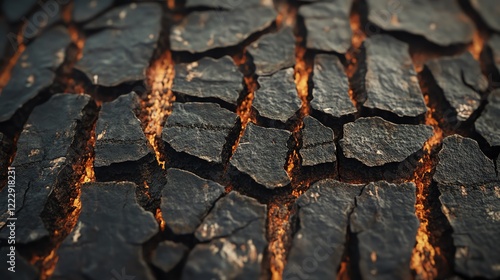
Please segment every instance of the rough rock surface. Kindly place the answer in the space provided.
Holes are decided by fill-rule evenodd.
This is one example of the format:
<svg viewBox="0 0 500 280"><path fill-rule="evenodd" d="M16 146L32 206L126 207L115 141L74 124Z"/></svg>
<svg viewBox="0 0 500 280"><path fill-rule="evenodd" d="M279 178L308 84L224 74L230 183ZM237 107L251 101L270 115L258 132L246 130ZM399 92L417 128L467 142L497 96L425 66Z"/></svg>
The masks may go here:
<svg viewBox="0 0 500 280"><path fill-rule="evenodd" d="M51 85L55 77L55 71L64 62L66 49L71 41L67 30L62 27L56 27L46 31L32 42L26 49L12 70L11 74L11 78L0 94L0 123L10 119L18 109L38 95L41 90Z"/></svg>
<svg viewBox="0 0 500 280"><path fill-rule="evenodd" d="M263 35L262 37L247 47L248 52L252 57L256 68L255 73L260 76L265 75L271 75L282 69L292 67L295 63L295 39L292 28L288 26L285 26L275 33L267 34Z"/></svg>
<svg viewBox="0 0 500 280"><path fill-rule="evenodd" d="M287 154L289 149L287 146L291 133L285 130L260 127L249 122L234 154L230 160L231 165L243 173L247 174L256 182L268 188L272 189L285 186L290 183L290 179L284 168L287 158Z"/></svg>
<svg viewBox="0 0 500 280"><path fill-rule="evenodd" d="M414 183L405 183L400 185L392 184L382 181L371 183L364 187L362 193L356 199L356 206L350 218L350 229L356 235L358 243L357 248L359 256L359 268L362 279L411 279L411 273L409 266L419 222L415 214L415 203L416 199Z"/></svg>
<svg viewBox="0 0 500 280"><path fill-rule="evenodd" d="M202 278L211 279L258 279L261 274L263 255L267 243L266 236L266 223L267 207L253 199L231 191L227 196L221 198L196 231L195 235L198 240L202 242L195 246L189 255L183 271L182 279L198 279Z"/></svg>
<svg viewBox="0 0 500 280"><path fill-rule="evenodd" d="M207 51L211 49L229 47L238 45L246 39L252 34L263 30L271 25L277 15L276 11L272 7L261 5L256 5L228 11L216 11L212 10L206 11L197 11L189 13L178 25L173 26L170 35L171 50L176 51L186 51L192 53L199 53Z"/></svg>
<svg viewBox="0 0 500 280"><path fill-rule="evenodd" d="M175 77L173 83L172 89L175 93L202 98L215 98L236 105L238 98L243 90L243 74L239 71L237 67L229 56L225 56L219 59L207 58L203 58L195 62L179 64L175 65Z"/></svg>
<svg viewBox="0 0 500 280"><path fill-rule="evenodd" d="M2 14L4 14L8 20L13 22L21 20L23 16L24 16L34 8L37 1L35 0L19 0L17 1L3 1L2 4Z"/></svg>
<svg viewBox="0 0 500 280"><path fill-rule="evenodd" d="M344 125L344 137L340 141L344 156L356 159L366 165L371 167L376 166L381 166L387 163L397 162L401 162L414 153L422 149L423 145L427 139L431 137L433 133L432 127L425 125L418 125L396 124L386 121L379 117L371 117L369 118L361 118L355 121Z"/></svg>
<svg viewBox="0 0 500 280"><path fill-rule="evenodd" d="M442 148L438 155L439 161L434 174L433 179L440 184L447 185L463 185L480 184L492 181L496 179L495 168L494 162L483 154L478 144L475 140L457 135L452 135L444 139Z"/></svg>
<svg viewBox="0 0 500 280"><path fill-rule="evenodd" d="M140 110L139 97L133 92L123 95L111 102L103 104L99 114L96 126L96 138L94 167L97 169L110 166L114 164L129 162L135 162L148 157L152 160L154 159L153 152L141 127L141 123L136 114Z"/></svg>
<svg viewBox="0 0 500 280"><path fill-rule="evenodd" d="M17 152L12 166L16 167L16 174L23 174L16 177L15 215L17 219L16 238L16 243L27 243L48 237L49 233L41 216L50 195L59 187L66 189L71 188L67 172L72 172L71 167L75 152L72 143L76 141L78 125L84 118L86 107L89 103L90 97L85 95L67 95L59 94L53 96L49 101L35 108L26 123L17 143ZM8 189L4 188L0 194L1 199L0 204L2 211L0 218L0 237L5 238L9 233L5 225L6 219L10 216L7 205Z"/></svg>
<svg viewBox="0 0 500 280"><path fill-rule="evenodd" d="M500 124L499 120L500 116L500 90L494 90L488 97L488 103L485 107L480 117L476 120L475 125L476 130L480 135L486 139L490 146L500 146Z"/></svg>
<svg viewBox="0 0 500 280"><path fill-rule="evenodd" d="M326 179L313 184L297 201L298 209L299 229L293 238L292 245L287 260L287 264L284 271L283 279L335 279L345 248L347 229L349 222L349 215L355 205L355 198L361 191L363 185L353 185L336 181L330 179ZM317 261L316 269L312 271L311 262ZM316 256L320 256L319 260Z"/></svg>
<svg viewBox="0 0 500 280"><path fill-rule="evenodd" d="M72 20L76 22L81 22L88 21L107 9L113 4L114 0L80 0L74 2L73 13Z"/></svg>
<svg viewBox="0 0 500 280"><path fill-rule="evenodd" d="M493 279L500 277L500 271L496 268L500 266L500 253L496 248L500 240L499 236L492 233L500 231L500 181L496 175L495 167L492 160L488 159L481 151L476 141L456 135L444 138L442 150L438 153L439 161L433 179L438 183L443 212L447 218L453 230L452 236L455 248L454 265L456 271L468 277L476 277Z"/></svg>
<svg viewBox="0 0 500 280"><path fill-rule="evenodd" d="M279 71L272 76L260 77L259 76L258 81L260 88L256 90L254 99L252 105L258 112L261 117L286 123L290 118L294 116L301 106L301 101L298 96L294 79L294 72L293 67Z"/></svg>
<svg viewBox="0 0 500 280"><path fill-rule="evenodd" d="M409 45L387 35L376 35L366 39L363 44L364 59L358 69L360 78L361 88L361 92L357 92L357 100L365 107L371 109L377 109L393 113L400 117L416 117L424 114L427 110L409 51Z"/></svg>
<svg viewBox="0 0 500 280"><path fill-rule="evenodd" d="M185 8L200 8L202 7L207 8L222 9L229 10L241 8L249 6L259 5L261 1L259 0L235 0L237 1L232 0L228 1L229 0L186 0Z"/></svg>
<svg viewBox="0 0 500 280"><path fill-rule="evenodd" d="M160 243L153 253L152 258L151 256L151 261L153 265L161 270L166 273L170 271L177 266L188 252L189 250L185 245L167 240Z"/></svg>
<svg viewBox="0 0 500 280"><path fill-rule="evenodd" d="M225 188L221 185L212 181L201 178L190 172L178 169L170 168L167 172L167 184L162 188L161 210L167 227L176 235L193 234L202 221L214 204L224 193Z"/></svg>
<svg viewBox="0 0 500 280"><path fill-rule="evenodd" d="M334 141L334 134L333 130L325 126L320 122L312 117L308 116L304 118L304 126L302 130L302 146L300 150L300 155L302 159L302 166L312 166L324 163L332 163L336 161L336 149Z"/></svg>
<svg viewBox="0 0 500 280"><path fill-rule="evenodd" d="M352 33L350 25L349 16L352 0L336 0L332 1L319 2L306 5L302 5L299 9L299 15L303 17L307 32L306 45L307 49L312 49L329 52L333 51L342 54L346 53L351 44L351 39Z"/></svg>
<svg viewBox="0 0 500 280"><path fill-rule="evenodd" d="M468 51L462 55L455 57L446 57L432 60L426 63L426 67L428 67L436 82L438 87L443 91L444 97L448 102L456 113L458 122L467 120L474 111L479 107L481 97L478 91L484 91L488 88L488 83L486 79L482 74L479 64Z"/></svg>
<svg viewBox="0 0 500 280"><path fill-rule="evenodd" d="M327 54L319 54L315 56L313 75L312 79L314 84L312 92L313 98L310 103L312 109L320 111L333 117L338 118L351 114L353 114L357 111L349 96L349 85L347 76L342 65L337 57L338 56Z"/></svg>
<svg viewBox="0 0 500 280"><path fill-rule="evenodd" d="M113 9L84 26L85 31L99 31L86 39L82 57L76 64L75 68L83 72L93 84L109 87L118 85L125 82L132 82L146 79L146 70L155 49L161 28L162 9L158 3L133 3Z"/></svg>
<svg viewBox="0 0 500 280"><path fill-rule="evenodd" d="M476 11L480 16L484 22L488 25L488 27L496 31L496 32L500 32L500 20L498 16L500 13L500 6L493 1L475 0L469 0L471 5Z"/></svg>
<svg viewBox="0 0 500 280"><path fill-rule="evenodd" d="M493 34L487 42L486 45L489 50L490 54L491 52L491 57L487 57L483 63L493 68L489 71L495 72L498 76L500 72L500 35L497 34ZM490 83L492 83L494 87L500 87L500 81L496 80L497 77L493 76L489 76L488 78L491 79Z"/></svg>
<svg viewBox="0 0 500 280"><path fill-rule="evenodd" d="M177 152L183 152L201 159L208 162L223 163L223 154L227 139L230 135L233 129L238 126L239 118L236 114L213 103L198 103L192 102L184 103L174 102L172 113L168 118L163 130L162 139ZM232 145L232 143L227 144Z"/></svg>
<svg viewBox="0 0 500 280"><path fill-rule="evenodd" d="M57 252L59 259L54 272L54 278L77 279L101 279L105 277L113 278L122 275L132 275L140 279L155 279L150 269L144 259L142 245L158 232L158 225L152 213L146 211L138 205L135 196L136 185L129 182L112 182L108 183L89 183L82 186L81 202L82 208L76 226L63 242Z"/></svg>
<svg viewBox="0 0 500 280"><path fill-rule="evenodd" d="M454 44L465 44L472 41L473 35L475 29L474 24L462 11L458 2L452 0L436 1L429 1L423 0L399 2L392 2L392 0L367 0L368 12L368 20L375 25L387 31L402 31L425 37L428 41L441 46L446 46ZM369 28L373 33L378 30L374 27Z"/></svg>

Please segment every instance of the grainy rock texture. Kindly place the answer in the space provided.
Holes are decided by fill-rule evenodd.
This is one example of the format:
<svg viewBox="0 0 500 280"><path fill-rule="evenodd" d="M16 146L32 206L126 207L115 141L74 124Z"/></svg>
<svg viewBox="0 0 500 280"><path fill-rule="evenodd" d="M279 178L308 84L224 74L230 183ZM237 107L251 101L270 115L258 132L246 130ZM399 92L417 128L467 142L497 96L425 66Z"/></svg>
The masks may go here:
<svg viewBox="0 0 500 280"><path fill-rule="evenodd" d="M334 134L333 130L325 126L320 122L312 117L308 116L304 118L304 126L302 130L302 146L300 150L300 155L302 159L302 166L312 166L325 163L332 163L336 161L336 149L334 141Z"/></svg>
<svg viewBox="0 0 500 280"><path fill-rule="evenodd" d="M166 241L161 242L158 246L154 251L151 260L152 264L156 267L164 272L169 272L178 265L189 251L189 248L182 244L166 240Z"/></svg>
<svg viewBox="0 0 500 280"><path fill-rule="evenodd" d="M500 20L498 16L500 13L500 6L496 4L496 3L492 1L476 0L469 0L471 5L476 11L480 16L482 20L486 23L488 27L496 31L496 32L500 32Z"/></svg>
<svg viewBox="0 0 500 280"><path fill-rule="evenodd" d="M490 93L488 97L488 103L485 107L480 117L476 120L475 125L476 130L480 135L486 139L490 146L500 146L500 122L498 119L500 115L500 90L497 90Z"/></svg>

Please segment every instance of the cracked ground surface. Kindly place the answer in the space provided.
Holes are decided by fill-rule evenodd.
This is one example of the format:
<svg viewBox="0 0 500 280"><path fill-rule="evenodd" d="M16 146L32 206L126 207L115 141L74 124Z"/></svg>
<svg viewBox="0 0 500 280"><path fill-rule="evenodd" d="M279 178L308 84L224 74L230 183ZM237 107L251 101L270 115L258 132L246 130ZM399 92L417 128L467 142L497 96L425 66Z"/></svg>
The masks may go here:
<svg viewBox="0 0 500 280"><path fill-rule="evenodd" d="M363 0L254 0L250 1L198 0L132 1L121 0L3 1L0 9L0 279L354 279L500 279L500 182L499 171L500 135L500 8L494 1L463 0L419 1ZM15 273L8 269L14 253Z"/></svg>

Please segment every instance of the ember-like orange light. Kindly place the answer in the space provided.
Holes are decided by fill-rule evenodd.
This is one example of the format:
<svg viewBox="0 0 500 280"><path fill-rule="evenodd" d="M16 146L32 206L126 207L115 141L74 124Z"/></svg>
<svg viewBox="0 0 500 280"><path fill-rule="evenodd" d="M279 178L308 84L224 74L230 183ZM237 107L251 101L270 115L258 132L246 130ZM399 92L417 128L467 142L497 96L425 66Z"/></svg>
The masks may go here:
<svg viewBox="0 0 500 280"><path fill-rule="evenodd" d="M163 218L161 208L157 208L156 211L155 217L159 225L162 232L165 230L166 223L164 219Z"/></svg>
<svg viewBox="0 0 500 280"><path fill-rule="evenodd" d="M312 66L308 64L305 58L306 48L301 44L304 38L298 38L296 48L296 53L295 76L295 81L298 94L302 102L301 109L301 113L302 117L310 114L310 109L308 97L309 97L308 93L309 89L308 84L309 78L312 72Z"/></svg>
<svg viewBox="0 0 500 280"><path fill-rule="evenodd" d="M412 270L416 273L418 279L433 279L438 275L436 266L435 257L439 254L439 250L432 245L430 241L429 222L429 217L430 211L426 207L427 193L427 189L431 183L432 179L429 175L432 171L433 167L431 156L432 150L440 144L443 138L443 131L439 126L439 122L433 117L434 109L429 104L429 98L426 94L425 99L428 109L425 118L425 123L433 127L434 131L433 135L424 145L424 155L419 161L419 166L415 171L413 175L413 180L417 187L415 211L420 223L417 233L416 240L416 244L413 251L410 266Z"/></svg>
<svg viewBox="0 0 500 280"><path fill-rule="evenodd" d="M25 25L23 25L20 29L19 33L17 35L17 48L14 53L10 58L3 69L0 74L0 95L2 90L5 87L9 81L11 77L11 73L13 68L14 67L24 51L25 51L26 47L24 43L24 39L23 32Z"/></svg>
<svg viewBox="0 0 500 280"><path fill-rule="evenodd" d="M174 67L172 57L170 51L165 51L160 58L153 62L148 71L148 82L151 88L151 92L148 94L147 99L142 101L142 104L146 111L146 119L145 134L149 142L154 149L157 161L160 166L165 170L165 162L162 158L159 146L163 126L166 119L171 112L171 104L175 101L175 97L171 89L174 76Z"/></svg>
<svg viewBox="0 0 500 280"><path fill-rule="evenodd" d="M480 55L484 45L484 41L486 40L486 34L485 34L478 30L476 30L473 35L473 39L471 44L469 45L468 49L476 60L480 60Z"/></svg>
<svg viewBox="0 0 500 280"><path fill-rule="evenodd" d="M268 249L270 253L271 268L271 280L281 280L286 262L286 252L285 241L288 237L287 235L290 231L290 225L289 221L290 215L290 211L286 211L283 215L279 215L284 212L282 212L279 205L273 203L269 205L268 216L268 228L271 233ZM286 206L280 206L283 207L288 207Z"/></svg>

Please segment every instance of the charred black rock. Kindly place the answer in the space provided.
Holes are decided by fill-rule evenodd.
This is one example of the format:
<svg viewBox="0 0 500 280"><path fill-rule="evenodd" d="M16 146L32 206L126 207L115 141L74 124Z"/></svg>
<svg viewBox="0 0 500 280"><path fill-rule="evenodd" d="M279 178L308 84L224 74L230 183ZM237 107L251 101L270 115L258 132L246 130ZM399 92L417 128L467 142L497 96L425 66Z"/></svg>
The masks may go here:
<svg viewBox="0 0 500 280"><path fill-rule="evenodd" d="M230 11L222 10L197 11L189 13L178 25L173 26L170 35L171 50L176 51L186 51L192 53L200 53L212 49L236 46L241 43L252 34L263 30L270 26L275 19L277 15L276 11L271 7L262 5L252 5L254 6L244 7Z"/></svg>
<svg viewBox="0 0 500 280"><path fill-rule="evenodd" d="M487 25L490 28L497 32L500 32L500 21L498 16L500 13L500 7L493 2L489 1L485 1L469 0L471 5L476 11Z"/></svg>
<svg viewBox="0 0 500 280"><path fill-rule="evenodd" d="M463 13L458 2L452 0L438 1L422 1L390 2L393 0L368 0L368 21L373 25L366 28L372 32L377 32L379 28L388 31L402 31L425 37L428 41L441 46L446 46L456 44L466 44L472 41L474 31L475 31L474 23Z"/></svg>
<svg viewBox="0 0 500 280"><path fill-rule="evenodd" d="M260 0L233 1L221 0L186 0L185 7L188 8L209 8L218 9L231 10L260 4Z"/></svg>
<svg viewBox="0 0 500 280"><path fill-rule="evenodd" d="M160 243L153 253L152 258L152 264L161 270L166 273L170 271L178 265L181 261L187 254L189 249L185 245L166 240Z"/></svg>
<svg viewBox="0 0 500 280"><path fill-rule="evenodd" d="M271 189L288 185L290 183L290 179L284 168L286 162L289 149L287 145L290 137L291 133L285 130L260 127L249 122L234 154L230 160L230 164L241 172L248 175L257 183Z"/></svg>
<svg viewBox="0 0 500 280"><path fill-rule="evenodd" d="M161 208L166 225L174 234L178 235L193 234L198 226L202 223L203 219L208 213L215 203L224 193L224 187L215 182L203 179L192 173L178 169L170 168L167 172L167 182L162 191L162 197Z"/></svg>
<svg viewBox="0 0 500 280"><path fill-rule="evenodd" d="M327 54L319 54L315 56L313 75L312 79L314 84L312 92L313 98L310 103L312 109L331 116L335 118L339 118L345 116L356 113L356 109L349 96L349 85L347 76L342 65L337 57L338 56Z"/></svg>
<svg viewBox="0 0 500 280"><path fill-rule="evenodd" d="M138 205L135 195L136 184L128 182L112 182L108 183L90 183L82 185L81 203L82 207L76 226L61 245L57 252L59 259L54 272L54 279L101 279L105 277L113 278L122 275L132 275L140 279L155 279L143 257L142 244L158 233L158 225L152 213L146 211Z"/></svg>
<svg viewBox="0 0 500 280"><path fill-rule="evenodd" d="M334 134L333 130L325 126L320 122L312 117L308 116L304 118L304 126L302 130L302 146L300 150L300 155L302 159L302 166L312 166L327 163L334 163L336 160L336 149L334 141Z"/></svg>
<svg viewBox="0 0 500 280"><path fill-rule="evenodd" d="M175 66L175 77L173 83L172 90L177 94L201 98L221 100L231 104L236 105L241 92L243 91L243 75L233 61L229 56L225 56L219 59L207 58L203 58L195 62L179 64Z"/></svg>
<svg viewBox="0 0 500 280"><path fill-rule="evenodd" d="M258 112L259 116L268 120L285 123L294 116L301 107L301 101L298 96L294 79L294 72L293 68L287 68L289 69L279 71L271 76L259 77L258 80L260 87L255 93L255 96L252 105Z"/></svg>
<svg viewBox="0 0 500 280"><path fill-rule="evenodd" d="M28 46L12 70L10 80L2 91L0 98L0 123L9 120L14 114L14 113L29 101L33 99L44 89L52 84L56 76L55 72L65 59L66 49L71 41L68 31L62 27L55 27L45 32Z"/></svg>
<svg viewBox="0 0 500 280"><path fill-rule="evenodd" d="M93 84L107 87L116 86L126 82L133 82L146 79L146 70L155 49L161 28L162 8L158 3L131 3L131 4L115 8L85 25L84 30L97 32L86 39L82 58L76 63L75 67L86 75Z"/></svg>
<svg viewBox="0 0 500 280"><path fill-rule="evenodd" d="M107 9L113 4L114 0L81 0L79 1L75 1L73 5L73 15L72 20L76 22L83 22L88 21Z"/></svg>
<svg viewBox="0 0 500 280"><path fill-rule="evenodd" d="M350 26L349 15L352 3L351 0L337 0L330 2L319 2L306 5L302 5L299 9L299 15L303 17L305 25L307 31L306 46L309 49L331 52L333 51L342 54L346 53L351 44L352 31Z"/></svg>
<svg viewBox="0 0 500 280"><path fill-rule="evenodd" d="M137 116L140 110L139 97L133 92L126 95L121 96L112 102L104 103L100 111L96 126L96 133L95 156L94 166L97 177L106 180L105 178L118 177L119 174L137 174L137 165L150 163L154 161L154 152L150 146L142 129L141 124Z"/></svg>
<svg viewBox="0 0 500 280"><path fill-rule="evenodd" d="M247 49L253 59L253 62L256 68L255 73L260 76L265 75L271 75L282 69L292 67L295 63L295 39L292 27L285 26L275 33L267 34L263 35L259 40L249 45Z"/></svg>
<svg viewBox="0 0 500 280"><path fill-rule="evenodd" d="M497 90L490 93L488 97L488 103L485 108L480 117L476 120L475 125L476 130L482 137L486 139L490 146L500 146L500 122L498 121L500 118L500 90Z"/></svg>
<svg viewBox="0 0 500 280"><path fill-rule="evenodd" d="M267 243L265 231L267 207L253 199L231 191L228 195L218 201L213 209L198 228L195 234L196 238L203 243L196 245L189 255L183 271L183 279L198 279L202 278L217 279L226 277L234 279L258 279L261 273L263 256Z"/></svg>
<svg viewBox="0 0 500 280"><path fill-rule="evenodd" d="M356 99L366 108L373 110L379 110L397 115L399 117L417 117L423 115L427 111L416 73L409 52L409 45L387 35L376 35L366 39L363 43L363 54L356 75L358 82L359 90L356 90Z"/></svg>

